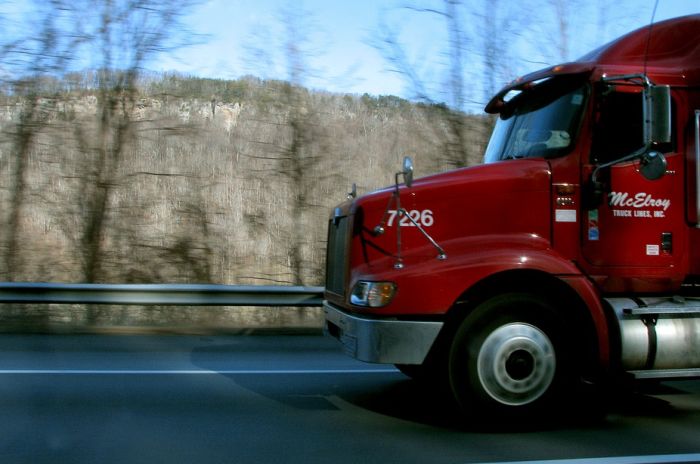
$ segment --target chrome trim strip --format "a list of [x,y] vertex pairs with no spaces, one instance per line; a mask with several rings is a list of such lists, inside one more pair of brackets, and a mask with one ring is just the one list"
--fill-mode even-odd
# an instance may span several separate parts
[[700,378],[700,369],[662,369],[660,370],[634,370],[629,372],[635,379],[687,379]]

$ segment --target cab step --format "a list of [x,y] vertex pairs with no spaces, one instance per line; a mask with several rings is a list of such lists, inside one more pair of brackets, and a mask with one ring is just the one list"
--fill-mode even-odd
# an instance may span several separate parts
[[691,315],[696,314],[700,315],[700,299],[694,298],[687,298],[677,296],[670,298],[644,298],[636,299],[637,306],[623,307],[622,312],[627,315],[637,315],[641,316],[658,315]]

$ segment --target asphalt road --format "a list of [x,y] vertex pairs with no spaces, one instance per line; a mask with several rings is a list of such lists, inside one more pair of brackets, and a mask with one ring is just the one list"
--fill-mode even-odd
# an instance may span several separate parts
[[390,367],[362,364],[344,356],[334,340],[317,336],[237,336],[223,337],[141,336],[29,336],[0,335],[0,463],[292,463],[453,463],[554,460],[577,464],[649,462],[691,462],[700,460],[700,381],[637,385],[616,394],[609,415],[592,422],[572,418],[571,423],[540,427],[524,432],[476,432],[465,427],[453,414],[448,403]]

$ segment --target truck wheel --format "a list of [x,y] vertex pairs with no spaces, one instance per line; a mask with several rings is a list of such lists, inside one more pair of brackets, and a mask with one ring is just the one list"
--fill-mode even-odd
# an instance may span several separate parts
[[503,420],[514,421],[547,417],[559,399],[567,384],[572,381],[571,369],[572,361],[565,331],[554,310],[544,299],[528,294],[505,294],[493,298],[481,304],[463,322],[455,335],[450,352],[448,363],[450,387],[457,402],[466,414],[488,420]]

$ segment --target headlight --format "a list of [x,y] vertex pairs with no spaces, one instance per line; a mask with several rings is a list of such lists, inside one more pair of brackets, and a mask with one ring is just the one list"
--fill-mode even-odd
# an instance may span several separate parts
[[375,282],[359,281],[354,287],[351,293],[350,301],[353,305],[373,307],[383,307],[390,303],[396,292],[396,285],[392,282]]

